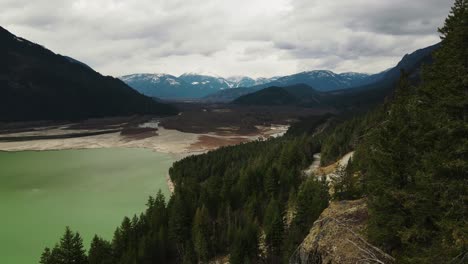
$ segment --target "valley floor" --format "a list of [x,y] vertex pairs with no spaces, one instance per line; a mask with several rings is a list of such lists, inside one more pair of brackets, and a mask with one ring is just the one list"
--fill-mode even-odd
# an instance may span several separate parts
[[[0,135],[0,151],[47,150],[78,149],[105,148],[125,147],[128,148],[146,148],[180,157],[201,153],[223,146],[231,145],[268,137],[281,135],[287,131],[288,126],[284,125],[258,126],[258,132],[245,135],[241,135],[234,133],[227,133],[221,134],[213,132],[199,134],[195,133],[181,132],[177,130],[160,127],[151,131],[144,131],[140,133],[133,133],[129,135],[122,131],[117,132],[114,130],[108,133],[86,136],[77,136],[82,133],[88,134],[91,131],[97,132],[102,130],[86,130],[70,129],[72,124],[57,127],[43,128],[37,128],[32,131],[13,133],[5,133]],[[62,136],[71,134],[76,136],[67,138]]]

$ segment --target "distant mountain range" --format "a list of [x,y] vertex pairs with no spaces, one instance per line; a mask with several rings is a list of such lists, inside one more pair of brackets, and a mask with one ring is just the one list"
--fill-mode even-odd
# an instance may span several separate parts
[[[411,54],[405,55],[401,61],[394,68],[378,74],[365,77],[363,75],[364,84],[350,89],[345,89],[330,91],[320,91],[306,84],[298,84],[290,86],[273,86],[265,88],[261,86],[246,88],[240,88],[223,91],[210,96],[211,101],[220,101],[230,99],[233,104],[246,105],[293,105],[307,107],[314,107],[325,106],[343,110],[343,109],[360,108],[364,109],[368,106],[381,102],[387,96],[392,93],[393,89],[401,74],[401,70],[406,71],[409,75],[412,82],[418,82],[421,76],[419,76],[422,64],[428,64],[432,62],[432,53],[440,46],[437,44],[432,46],[416,51]],[[365,84],[370,80],[374,82]],[[332,75],[332,72],[326,75]]]
[[0,26],[0,121],[49,120],[73,120],[86,118],[138,114],[158,114],[163,115],[176,114],[177,110],[172,106],[158,102],[135,91],[118,79],[108,76],[103,76],[85,64],[72,58],[56,54],[42,46],[16,36]]
[[260,85],[271,82],[278,78],[261,78],[255,79],[243,76],[227,78],[190,73],[184,74],[178,77],[167,74],[157,74],[143,73],[141,74],[133,74],[120,77],[121,80],[139,92],[148,96],[169,99],[186,99],[201,98],[219,91],[234,88],[249,86]]
[[375,82],[379,76],[353,72],[337,74],[330,71],[320,70],[309,71],[287,76],[267,78],[259,78],[255,79],[244,76],[231,77],[227,78],[190,73],[184,74],[178,77],[166,74],[133,74],[119,77],[125,82],[136,90],[145,95],[150,96],[168,99],[195,99],[213,95],[218,92],[225,93],[232,96],[237,95],[242,95],[242,91],[237,91],[231,94],[230,90],[234,88],[247,88],[254,87],[258,90],[264,88],[274,86],[282,87],[301,83],[311,86],[320,91],[327,91],[350,88],[370,83]]
[[[331,94],[338,95],[336,97],[347,96],[349,100],[347,104],[360,103],[361,99],[357,95],[362,92],[366,94],[364,97],[373,95],[380,98],[384,90],[391,89],[398,80],[400,76],[400,71],[404,70],[410,73],[413,79],[418,78],[420,68],[423,63],[431,63],[431,53],[440,46],[437,44],[416,51],[410,54],[405,55],[399,63],[394,67],[382,72],[373,75],[354,73],[346,73],[338,74],[328,71],[318,71],[306,72],[278,78],[277,80],[268,83],[245,88],[237,88],[219,91],[203,98],[203,100],[213,102],[230,102],[242,96],[256,92],[269,87],[285,87],[300,84],[307,85],[312,88],[317,92],[327,92]],[[343,98],[338,101],[345,103],[346,98]]]
[[[164,115],[178,113],[175,108],[156,99],[196,99],[214,102],[232,102],[239,104],[285,105],[296,104],[305,106],[324,105],[339,108],[361,107],[381,100],[390,92],[399,78],[401,68],[410,73],[412,78],[417,81],[422,63],[431,63],[431,53],[438,48],[439,44],[428,47],[406,55],[395,67],[377,74],[347,73],[336,74],[330,71],[311,71],[280,77],[254,79],[242,76],[226,78],[189,73],[177,77],[166,74],[136,74],[123,76],[118,79],[108,76],[103,76],[85,64],[70,57],[59,55],[39,45],[14,35],[0,27],[0,93],[0,121],[45,120],[66,120],[110,116],[140,114],[155,114]],[[274,88],[261,92],[257,92],[270,87]]]
[[[190,73],[184,74],[178,77],[166,74],[133,74],[120,77],[120,79],[139,92],[145,95],[167,99],[201,99],[214,102],[229,102],[240,96],[260,90],[269,87],[285,87],[300,84],[304,84],[314,88],[315,90],[324,92],[341,90],[362,87],[376,83],[384,79],[393,81],[398,78],[400,68],[410,69],[417,63],[419,52],[425,53],[426,48],[404,57],[397,66],[376,74],[371,74],[351,72],[337,74],[331,71],[325,70],[321,70],[307,71],[291,75],[268,78],[259,78],[255,79],[244,76],[231,77],[227,78]],[[427,48],[430,50],[435,45]]]

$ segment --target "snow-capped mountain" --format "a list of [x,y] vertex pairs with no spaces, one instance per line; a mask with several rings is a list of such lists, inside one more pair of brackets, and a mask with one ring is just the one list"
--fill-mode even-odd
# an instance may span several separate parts
[[143,73],[139,74],[126,75],[119,78],[132,88],[145,95],[153,97],[170,98],[179,98],[179,94],[184,94],[187,89],[188,96],[194,96],[197,94],[192,91],[185,88],[189,86],[184,82],[179,79],[175,76],[167,74],[157,74]]
[[146,82],[156,84],[165,84],[175,86],[181,85],[181,83],[179,82],[177,77],[167,74],[131,74],[133,75],[128,75],[120,77],[121,80],[125,82]]
[[232,83],[221,77],[213,76],[203,75],[192,73],[186,73],[179,76],[179,80],[180,79],[192,85],[196,86],[200,88],[208,89],[212,89],[219,90],[231,88],[233,87]]
[[190,73],[183,74],[178,77],[172,75],[157,73],[153,74],[147,73],[138,73],[119,77],[120,79],[139,92],[148,96],[157,97],[167,99],[178,99],[201,98],[213,93],[231,88],[248,87],[264,84],[275,80],[279,77],[267,78],[259,78],[255,79],[244,76],[225,78],[218,76]]
[[288,86],[301,83],[306,84],[310,86],[319,91],[327,91],[350,88],[357,86],[363,85],[374,81],[369,74],[351,72],[338,74],[331,71],[325,70],[317,70],[313,71],[307,71],[287,76],[281,77],[274,81],[264,85],[273,86]]
[[306,84],[320,91],[328,91],[349,88],[366,84],[376,80],[371,75],[360,73],[345,73],[337,74],[330,71],[320,70],[315,71],[309,71],[281,77],[263,78],[253,78],[245,76],[236,76],[225,78],[218,76],[190,73],[183,74],[178,77],[167,74],[131,74],[119,78],[141,93],[150,96],[171,99],[201,98],[217,92],[234,88],[245,88],[254,87],[258,89],[274,86],[288,86],[298,84]]
[[232,88],[246,87],[250,87],[258,85],[260,85],[274,81],[280,77],[265,78],[259,77],[261,78],[252,78],[245,76],[232,76],[225,79],[232,84]]

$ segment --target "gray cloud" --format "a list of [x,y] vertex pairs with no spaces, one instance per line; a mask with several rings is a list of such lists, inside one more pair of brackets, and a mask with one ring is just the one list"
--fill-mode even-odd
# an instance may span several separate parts
[[41,44],[58,53],[69,55],[86,63],[105,74],[120,75],[137,72],[164,72],[177,75],[189,71],[210,72],[224,76],[235,75],[266,76],[288,74],[303,70],[326,69],[337,71],[353,71],[376,72],[392,66],[406,53],[438,42],[437,27],[441,26],[454,0],[328,0],[204,0],[38,0],[34,1],[16,0],[0,0],[0,25],[20,36]]

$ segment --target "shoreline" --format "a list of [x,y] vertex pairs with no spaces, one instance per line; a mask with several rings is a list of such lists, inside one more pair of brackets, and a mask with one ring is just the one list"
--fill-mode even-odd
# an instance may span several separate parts
[[175,188],[175,186],[171,179],[169,174],[167,174],[166,177],[166,181],[169,191],[171,194],[171,196],[174,192]]
[[[171,155],[175,160],[175,162],[192,155],[199,155],[218,148],[252,141],[265,138],[282,136],[288,130],[289,126],[281,125],[266,126],[258,127],[258,132],[247,135],[241,135],[234,133],[199,133],[201,134],[183,132],[176,130],[159,127],[156,134],[141,138],[131,136],[121,135],[120,132],[99,134],[86,136],[44,139],[13,141],[0,141],[0,152],[6,152],[29,151],[48,151],[69,150],[90,149],[113,148],[141,148]],[[36,131],[33,133],[46,137],[57,133],[57,128]],[[167,185],[171,195],[174,191],[174,184],[167,172],[166,179]],[[18,137],[18,133],[6,134],[11,137]]]

